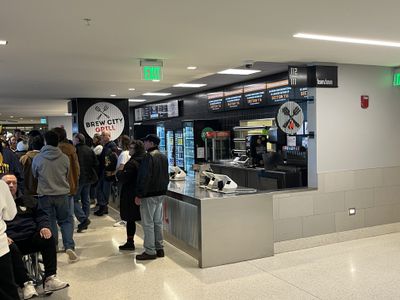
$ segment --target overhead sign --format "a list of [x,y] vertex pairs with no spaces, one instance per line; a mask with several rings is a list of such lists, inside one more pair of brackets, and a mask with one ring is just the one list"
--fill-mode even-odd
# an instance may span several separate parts
[[395,72],[393,82],[393,86],[400,86],[400,72],[396,73]]
[[294,87],[307,87],[330,88],[334,88],[338,87],[338,77],[337,66],[310,66],[306,67],[302,66],[289,66],[288,72],[289,76],[289,86]]
[[211,111],[215,112],[222,111],[224,110],[223,103],[224,97],[223,99],[224,93],[222,92],[214,92],[216,93],[211,93],[207,94],[208,102],[208,109]]
[[242,108],[243,106],[242,100],[243,88],[233,90],[224,92],[224,108],[227,110],[233,110]]
[[84,127],[87,134],[91,137],[96,133],[100,133],[103,131],[109,131],[111,134],[111,139],[114,140],[118,138],[122,133],[124,129],[125,123],[124,117],[120,109],[111,103],[107,102],[99,102],[89,107],[85,114],[84,119]]
[[144,66],[143,69],[143,79],[147,81],[160,80],[162,79],[162,70],[160,66]]

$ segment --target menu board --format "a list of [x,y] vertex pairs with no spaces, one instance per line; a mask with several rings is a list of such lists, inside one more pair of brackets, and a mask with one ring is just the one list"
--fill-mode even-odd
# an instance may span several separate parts
[[151,104],[144,106],[143,108],[135,109],[135,121],[148,120],[154,120],[167,118],[178,117],[179,115],[179,104],[178,100],[173,100],[168,102],[163,103]]
[[224,94],[224,106],[225,110],[233,110],[243,108],[243,100],[242,102],[243,94],[243,88],[239,88],[241,89],[237,89],[230,91],[225,91]]
[[267,102],[269,105],[273,105],[281,103],[286,101],[290,99],[290,96],[292,88],[288,85],[288,80],[286,79],[284,80],[283,80],[272,82],[267,83],[267,88],[266,92]]
[[292,92],[290,98],[294,100],[304,100],[309,99],[308,92],[308,88],[306,87],[303,87],[299,88],[292,88]]
[[267,84],[264,83],[260,84],[254,84],[247,86],[245,86],[243,91],[244,93],[244,103],[246,107],[258,107],[265,106],[266,104],[266,85]]
[[219,112],[224,110],[223,99],[224,101],[223,94],[224,96],[223,92],[214,92],[216,93],[211,93],[207,94],[208,102],[208,107],[209,111],[215,112]]

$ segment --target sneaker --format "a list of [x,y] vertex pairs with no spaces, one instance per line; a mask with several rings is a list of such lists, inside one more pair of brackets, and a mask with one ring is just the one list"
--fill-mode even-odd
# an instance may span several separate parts
[[[48,276],[44,283],[44,290],[47,295],[50,292],[56,291],[69,287],[69,284],[60,280],[55,276],[57,275]],[[70,250],[69,248],[67,251]]]
[[163,249],[160,249],[156,250],[157,254],[156,252],[157,257],[164,257],[165,255],[164,250]]
[[80,233],[84,230],[88,229],[88,226],[91,222],[89,218],[86,219],[86,220],[79,224],[78,224],[77,228],[78,226],[77,232]]
[[30,299],[34,297],[38,297],[39,295],[36,290],[34,285],[32,281],[28,281],[24,283],[24,287],[22,289],[23,295],[23,299]]
[[67,249],[66,252],[66,253],[68,256],[69,263],[73,263],[78,261],[79,259],[79,258],[75,251],[71,249]]
[[148,254],[145,252],[141,253],[143,254],[137,255],[136,256],[136,260],[153,260],[157,258],[157,255],[156,254],[152,255]]
[[126,221],[120,220],[122,221],[119,221],[113,224],[113,227],[125,227],[126,225]]
[[128,241],[123,245],[119,246],[119,250],[131,250],[131,251],[135,250],[135,246],[133,242],[128,242]]
[[103,216],[104,214],[108,214],[108,207],[106,206],[99,206],[99,209],[93,213],[95,214],[93,215],[99,216]]

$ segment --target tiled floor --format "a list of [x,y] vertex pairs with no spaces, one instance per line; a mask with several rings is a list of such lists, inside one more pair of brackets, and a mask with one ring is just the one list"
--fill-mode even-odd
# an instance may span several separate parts
[[[273,257],[207,269],[199,269],[196,261],[186,254],[167,244],[165,258],[136,264],[133,253],[120,253],[117,246],[125,240],[125,229],[112,227],[114,221],[110,216],[92,219],[92,224],[87,232],[75,235],[77,250],[81,257],[80,261],[74,264],[67,264],[66,254],[59,254],[59,277],[69,282],[70,288],[54,293],[51,299],[188,299],[373,299],[400,299],[400,233],[358,240],[277,255]],[[142,253],[142,240],[136,237],[137,253]],[[251,247],[239,244],[238,247]]]

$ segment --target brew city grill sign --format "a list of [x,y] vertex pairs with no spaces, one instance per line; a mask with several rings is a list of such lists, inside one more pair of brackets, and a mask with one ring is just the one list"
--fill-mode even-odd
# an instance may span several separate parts
[[91,106],[86,112],[84,118],[84,127],[88,135],[92,138],[95,133],[100,133],[103,131],[109,131],[111,134],[111,139],[114,140],[118,138],[122,133],[124,129],[125,123],[124,117],[120,109],[114,105],[108,102],[98,102]]

